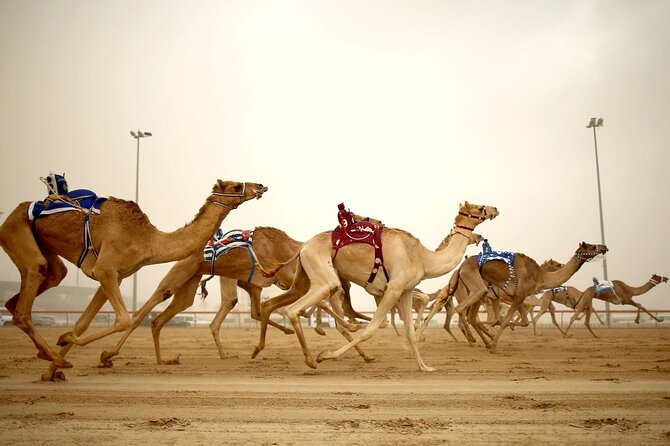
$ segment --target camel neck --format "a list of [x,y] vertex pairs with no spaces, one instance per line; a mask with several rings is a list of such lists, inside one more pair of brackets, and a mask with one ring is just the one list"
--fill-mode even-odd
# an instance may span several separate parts
[[203,248],[219,227],[224,218],[228,215],[231,209],[219,206],[207,200],[198,214],[192,221],[176,231],[168,233],[160,232],[156,235],[157,241],[152,244],[154,248],[153,251],[154,263],[163,263],[186,257]]
[[585,262],[583,259],[573,256],[563,267],[553,272],[543,271],[543,288],[551,288],[560,286],[572,277],[581,267]]
[[466,248],[470,244],[470,240],[468,236],[460,232],[455,232],[442,242],[436,251],[430,251],[426,249],[424,255],[424,268],[425,274],[424,278],[430,278],[439,277],[446,274],[451,271],[462,261]]

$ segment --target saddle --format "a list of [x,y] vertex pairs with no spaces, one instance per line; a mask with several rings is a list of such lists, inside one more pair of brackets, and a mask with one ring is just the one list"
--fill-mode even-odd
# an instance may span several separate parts
[[210,273],[209,277],[201,281],[200,286],[203,299],[208,295],[205,285],[207,281],[214,277],[215,262],[220,257],[234,249],[239,248],[243,248],[247,250],[249,254],[251,262],[251,269],[246,283],[250,283],[255,271],[256,266],[258,263],[257,257],[252,247],[254,230],[243,230],[237,229],[231,230],[225,233],[219,228],[214,236],[207,243],[203,249],[203,257],[204,261],[211,262]]
[[89,218],[90,214],[100,214],[100,205],[108,199],[105,197],[99,197],[93,192],[87,189],[77,189],[69,192],[68,185],[63,175],[59,175],[51,173],[45,178],[39,179],[47,185],[49,195],[44,200],[32,202],[28,208],[28,219],[33,222],[33,232],[37,238],[36,224],[37,220],[43,217],[57,213],[71,211],[83,212],[85,214],[83,231],[84,246],[77,263],[80,268],[90,250],[97,258],[98,254],[93,245],[89,228]]
[[504,262],[508,265],[509,271],[509,275],[507,280],[501,289],[505,289],[513,280],[516,287],[517,286],[516,275],[515,276],[514,263],[515,253],[510,251],[503,251],[493,250],[487,239],[485,239],[482,246],[482,252],[477,255],[477,261],[480,271],[485,263],[495,260],[499,260]]
[[375,250],[375,260],[370,274],[364,287],[373,282],[380,268],[382,269],[388,282],[389,276],[384,265],[381,236],[382,235],[383,225],[364,220],[356,221],[355,215],[345,208],[343,203],[338,205],[338,216],[339,225],[332,231],[331,235],[332,245],[335,252],[332,259],[335,260],[339,249],[351,243],[365,243],[372,246]]
[[614,286],[612,282],[603,280],[604,281],[598,281],[598,280],[594,278],[594,286],[595,294],[597,295],[602,292],[608,291],[612,291],[614,294]]

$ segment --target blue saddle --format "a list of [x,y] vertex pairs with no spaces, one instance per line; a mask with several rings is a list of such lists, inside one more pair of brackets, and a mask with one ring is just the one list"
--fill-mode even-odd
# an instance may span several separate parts
[[482,252],[477,255],[477,262],[480,269],[482,268],[485,263],[494,260],[504,261],[509,266],[509,276],[502,288],[505,289],[513,280],[516,286],[516,278],[514,268],[514,263],[515,253],[510,251],[501,251],[493,250],[487,240],[484,240],[482,247]]
[[205,261],[211,262],[210,274],[214,275],[214,269],[215,261],[220,257],[233,249],[239,248],[243,248],[247,250],[250,256],[252,266],[250,272],[247,282],[250,282],[254,273],[257,259],[252,247],[253,243],[253,230],[238,230],[240,229],[231,230],[225,233],[219,228],[214,236],[205,246],[203,250],[203,256]]
[[108,199],[105,197],[99,197],[92,191],[85,189],[77,189],[61,195],[57,194],[48,195],[43,201],[35,201],[31,203],[28,209],[28,217],[32,222],[42,217],[60,212],[73,211],[82,211],[86,213],[100,214],[100,205]]

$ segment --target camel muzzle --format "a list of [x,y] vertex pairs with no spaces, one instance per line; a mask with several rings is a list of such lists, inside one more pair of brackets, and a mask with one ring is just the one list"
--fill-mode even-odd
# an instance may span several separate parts
[[256,196],[255,198],[258,199],[260,199],[264,193],[268,191],[268,187],[264,187],[260,189],[254,189],[254,192]]

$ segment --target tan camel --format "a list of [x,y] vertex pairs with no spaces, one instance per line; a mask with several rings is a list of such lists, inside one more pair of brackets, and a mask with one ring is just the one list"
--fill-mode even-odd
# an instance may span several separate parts
[[632,298],[643,294],[654,288],[657,284],[667,282],[669,278],[653,274],[651,278],[644,285],[637,287],[631,286],[620,280],[612,280],[613,289],[609,289],[603,290],[596,294],[594,286],[587,288],[583,293],[576,307],[576,311],[573,315],[563,335],[568,337],[568,332],[573,323],[586,313],[585,324],[593,336],[597,338],[596,334],[591,329],[589,323],[589,317],[592,310],[592,301],[595,298],[619,305],[630,305],[637,308],[637,315],[634,323],[639,324],[640,314],[642,310],[658,322],[662,322],[663,320],[655,316],[639,303],[635,302]]
[[[423,313],[431,302],[435,302],[442,293],[447,291],[443,288],[429,294],[425,293],[418,288],[415,288],[412,292],[412,308],[416,313],[416,317],[414,321],[414,326],[415,330],[419,329],[423,320]],[[397,305],[394,305],[391,310],[390,315],[390,321],[397,335],[399,335],[395,322],[395,315],[397,311]],[[469,243],[477,245],[484,239],[480,234],[472,233]],[[443,249],[448,243],[453,234],[453,233],[447,236],[443,241],[438,250]],[[417,339],[422,340],[424,339],[422,334],[423,330],[421,330],[421,333],[417,332]]]
[[[561,268],[555,271],[545,271],[531,258],[520,253],[515,253],[513,266],[516,275],[513,281],[510,272],[510,266],[502,260],[492,260],[485,263],[480,267],[476,257],[471,257],[465,260],[458,271],[458,279],[455,284],[459,287],[463,286],[467,289],[468,295],[460,301],[455,310],[460,316],[467,315],[466,321],[477,333],[488,348],[494,352],[502,333],[526,297],[535,294],[541,290],[560,286],[577,272],[585,262],[589,261],[597,255],[607,253],[607,246],[601,245],[589,244],[582,242],[571,259]],[[479,308],[488,292],[490,284],[498,296],[504,291],[512,300],[511,307],[502,320],[500,327],[489,342],[490,333],[485,333],[477,319]],[[449,290],[449,296],[457,290]]]
[[[112,350],[102,352],[100,359],[102,366],[108,367],[112,365],[112,358],[117,355],[128,337],[156,305],[172,297],[172,301],[151,323],[157,364],[174,363],[173,359],[164,362],[161,358],[160,335],[163,326],[179,313],[193,305],[196,292],[203,276],[210,274],[221,277],[221,306],[210,325],[210,329],[221,358],[226,358],[219,336],[221,324],[237,302],[237,284],[249,293],[251,301],[251,317],[260,321],[260,295],[263,288],[274,285],[287,290],[292,283],[297,261],[289,262],[270,278],[258,273],[261,268],[256,269],[248,249],[241,247],[232,249],[215,260],[213,270],[211,261],[204,260],[203,243],[188,256],[176,262],[160,282],[146,303],[134,314],[129,327]],[[259,265],[274,264],[283,262],[293,257],[303,244],[291,238],[282,230],[271,227],[256,227],[253,232],[252,248]],[[287,333],[293,333],[293,331],[269,320],[271,325]]]
[[[536,326],[541,316],[549,311],[553,324],[565,335],[565,332],[556,319],[555,312],[554,302],[565,306],[573,310],[575,310],[583,292],[576,288],[571,286],[562,286],[544,291],[539,299],[539,310],[532,319],[534,334],[537,334]],[[590,319],[591,314],[595,316],[602,325],[604,322],[592,306],[587,313]],[[590,325],[588,322],[584,324],[590,329]]]
[[340,278],[362,286],[368,293],[379,298],[377,308],[369,324],[354,339],[344,330],[339,331],[351,342],[334,352],[324,351],[318,355],[317,362],[338,357],[352,348],[356,348],[366,361],[374,359],[361,352],[358,344],[370,338],[379,327],[392,307],[400,301],[399,312],[404,323],[406,339],[421,371],[433,371],[423,361],[418,350],[411,315],[412,291],[422,279],[442,276],[457,266],[471,240],[470,236],[477,225],[498,215],[496,207],[475,205],[467,202],[461,205],[452,230],[453,236],[447,245],[441,250],[432,251],[424,247],[420,241],[407,232],[398,229],[384,228],[382,232],[383,264],[388,274],[388,281],[384,274],[378,274],[371,283],[366,283],[373,265],[379,265],[379,259],[375,260],[374,247],[363,243],[352,243],[340,248],[335,261],[330,230],[319,234],[307,241],[300,251],[295,279],[289,291],[261,304],[261,336],[252,358],[264,349],[268,318],[273,311],[286,305],[285,314],[293,326],[303,351],[305,363],[310,367],[317,368],[307,345],[300,325],[299,316],[303,310],[329,298],[333,308],[341,312],[342,287]]
[[[455,312],[454,298],[458,303],[467,297],[467,287],[459,286],[460,276],[460,268],[452,274],[448,284],[438,292],[438,297],[431,308],[428,315],[419,329],[417,335],[422,336],[425,329],[433,318],[442,308],[446,308],[446,315],[443,327],[453,339],[458,340],[451,331],[451,321]],[[493,325],[501,322],[499,299],[511,306],[512,300],[508,294],[499,290],[495,293],[493,288],[489,285],[485,299],[487,306],[487,325]],[[458,324],[459,328],[471,346],[477,342],[469,329],[466,317],[459,317]],[[533,305],[528,296],[518,310],[522,320],[518,324],[524,326],[528,324],[528,315]],[[550,258],[540,265],[541,270],[549,272],[557,271],[565,265]],[[482,326],[483,331],[491,338],[495,336]],[[449,294],[450,290],[455,294]]]
[[[21,273],[21,291],[6,302],[6,307],[13,315],[13,322],[31,338],[38,350],[38,357],[50,361],[51,376],[45,375],[43,379],[52,379],[56,369],[73,367],[64,357],[71,345],[84,345],[113,333],[126,330],[131,323],[119,287],[121,280],[133,274],[143,266],[177,260],[204,245],[231,210],[248,200],[261,197],[268,188],[260,184],[218,180],[206,201],[192,222],[172,233],[164,233],[155,228],[136,203],[112,197],[102,203],[99,214],[78,211],[57,213],[37,220],[34,229],[28,217],[29,202],[20,203],[0,227],[0,243]],[[100,282],[100,287],[72,330],[60,336],[57,344],[64,348],[58,353],[38,333],[32,323],[31,312],[35,298],[46,290],[59,284],[68,272],[61,258],[77,265],[83,250],[85,217],[88,217],[91,249],[80,264],[80,268],[87,276]],[[98,311],[108,299],[116,314],[115,323],[109,327],[85,337],[81,337]]]

